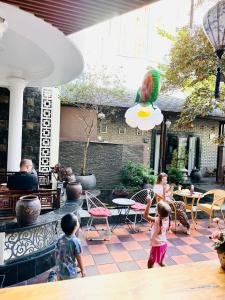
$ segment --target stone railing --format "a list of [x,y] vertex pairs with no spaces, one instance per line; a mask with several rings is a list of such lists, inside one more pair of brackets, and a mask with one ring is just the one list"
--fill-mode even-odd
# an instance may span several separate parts
[[77,201],[77,202],[66,204],[63,207],[39,216],[38,220],[35,225],[22,227],[17,224],[16,220],[1,222],[0,225],[0,275],[5,275],[4,287],[26,280],[39,274],[49,269],[55,265],[55,245],[60,234],[62,233],[60,225],[61,219],[67,213],[77,213],[82,201]]

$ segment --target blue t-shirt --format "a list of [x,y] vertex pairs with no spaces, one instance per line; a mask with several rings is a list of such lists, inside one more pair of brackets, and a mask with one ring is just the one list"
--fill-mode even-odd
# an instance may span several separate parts
[[81,254],[82,250],[81,247],[81,243],[79,239],[75,236],[68,236],[64,234],[58,239],[56,253],[56,263],[58,267],[58,279],[61,280],[67,279],[76,278],[77,274],[76,269],[76,257]]

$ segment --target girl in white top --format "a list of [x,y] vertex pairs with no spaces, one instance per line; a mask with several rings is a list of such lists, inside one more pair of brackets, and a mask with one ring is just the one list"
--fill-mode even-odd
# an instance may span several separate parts
[[168,175],[165,173],[161,173],[158,175],[157,182],[153,188],[153,192],[163,198],[168,204],[173,203],[176,209],[177,214],[177,218],[180,222],[186,229],[186,232],[189,236],[190,232],[190,224],[187,216],[186,211],[185,203],[182,201],[174,201],[173,198],[173,192],[169,185],[168,186],[167,181]]
[[149,209],[151,205],[151,199],[149,195],[146,199],[147,201],[147,205],[144,214],[145,219],[146,219],[150,222],[154,223],[152,227],[151,234],[151,246],[150,255],[148,261],[148,268],[152,268],[154,265],[154,263],[158,263],[161,267],[165,266],[164,262],[163,261],[166,253],[167,247],[167,240],[166,233],[169,228],[170,224],[170,220],[169,218],[171,210],[170,211],[170,206],[164,201],[162,201],[158,202],[157,207],[158,216],[156,217],[151,217],[149,214]]

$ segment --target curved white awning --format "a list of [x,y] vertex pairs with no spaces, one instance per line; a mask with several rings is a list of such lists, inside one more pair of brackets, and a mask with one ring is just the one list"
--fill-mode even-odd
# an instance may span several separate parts
[[0,41],[0,85],[7,85],[9,78],[20,78],[28,81],[28,86],[38,87],[47,86],[57,86],[70,81],[79,76],[83,69],[83,59],[81,54],[77,47],[61,32],[56,28],[41,19],[14,6],[0,2],[0,12],[6,19],[8,24],[8,28]]

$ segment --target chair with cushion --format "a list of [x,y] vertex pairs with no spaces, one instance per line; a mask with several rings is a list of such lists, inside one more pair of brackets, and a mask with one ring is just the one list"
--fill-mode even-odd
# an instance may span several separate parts
[[[152,199],[153,199],[153,192],[149,189],[143,189],[132,196],[131,199],[135,201],[135,204],[134,204],[130,207],[131,209],[135,214],[133,224],[133,229],[134,231],[138,231],[138,229],[136,229],[136,226],[137,222],[142,222],[144,220],[143,216],[146,206],[146,198],[149,194]],[[137,221],[139,215],[140,219],[139,221]]]
[[[175,201],[172,197],[172,201],[169,201],[168,205],[169,203],[171,210],[171,212],[174,216],[174,221],[175,231],[176,233],[177,223],[177,213],[176,208],[173,202],[174,201]],[[156,193],[154,193],[154,197],[156,201],[156,203],[157,203],[162,200],[163,201],[165,201],[165,198],[163,196]]]
[[223,204],[225,200],[225,190],[215,189],[209,191],[204,194],[204,197],[208,195],[213,195],[213,199],[212,202],[208,203],[200,203],[200,200],[201,202],[203,198],[198,199],[195,217],[195,221],[197,219],[197,215],[198,211],[202,211],[207,214],[209,215],[209,223],[208,227],[210,227],[212,217],[214,217],[216,211],[220,211],[223,218],[224,220],[224,215],[222,209]]
[[[111,233],[110,227],[109,224],[108,219],[111,215],[111,211],[108,209],[106,207],[99,199],[89,192],[87,191],[85,192],[88,211],[88,212],[90,215],[90,217],[87,224],[87,232],[89,233],[92,227],[96,227],[93,225],[93,221],[96,220],[101,220],[99,221],[105,220],[107,227],[108,236],[110,237]],[[88,233],[87,235],[86,238],[89,239]],[[99,231],[97,230],[99,229],[95,228],[96,231]],[[107,240],[105,237],[103,240]]]

